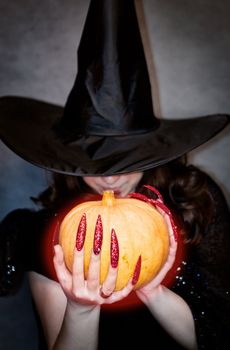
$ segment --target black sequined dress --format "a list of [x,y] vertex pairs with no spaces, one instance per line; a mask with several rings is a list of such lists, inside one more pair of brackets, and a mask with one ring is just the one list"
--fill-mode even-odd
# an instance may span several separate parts
[[[210,191],[215,203],[215,211],[212,222],[208,231],[199,245],[186,247],[186,252],[176,268],[176,275],[170,288],[184,299],[190,307],[194,318],[198,345],[198,349],[213,350],[230,350],[230,217],[228,208],[222,193],[219,188],[213,181],[209,180]],[[46,267],[47,263],[38,248],[41,246],[41,232],[45,232],[48,223],[54,215],[51,211],[43,210],[36,212],[28,210],[17,210],[10,213],[2,222],[0,226],[0,295],[8,295],[18,288],[24,271],[33,270],[52,278],[51,269]],[[183,349],[167,335],[155,320],[144,305],[139,304],[135,307],[117,311],[105,309],[101,313],[99,343],[99,349],[126,349],[162,349],[169,350]]]

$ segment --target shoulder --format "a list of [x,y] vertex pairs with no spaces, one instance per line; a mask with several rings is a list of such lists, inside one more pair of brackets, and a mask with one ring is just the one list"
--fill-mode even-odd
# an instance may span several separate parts
[[45,223],[49,218],[51,214],[46,210],[42,210],[20,209],[15,209],[9,213],[4,217],[0,223],[0,240],[7,237],[11,237],[16,236],[14,237],[18,239],[26,236],[28,231],[29,233],[32,227],[34,232],[41,225]]
[[15,209],[6,215],[0,223],[1,233],[3,229],[10,227],[13,229],[17,229],[19,223],[21,225],[25,224],[25,220],[31,219],[34,215],[34,213],[32,210],[28,209]]
[[32,221],[41,219],[44,215],[45,217],[46,211],[44,210],[34,210],[25,208],[23,209],[16,209],[10,212],[4,217],[0,223],[0,226],[1,228],[5,226],[6,225],[10,225],[15,226],[19,224],[20,225],[24,225],[31,222]]
[[39,230],[46,215],[41,211],[35,211],[28,209],[16,209],[5,216],[0,223],[0,295],[6,295],[11,294],[17,291],[21,284],[23,274],[28,265],[33,261],[32,257],[34,251],[33,246],[35,246],[36,238],[38,236]]
[[2,237],[9,236],[14,236],[19,238],[20,233],[22,233],[24,237],[26,236],[27,230],[28,232],[31,228],[36,229],[36,227],[46,221],[46,220],[50,215],[45,210],[41,210],[21,209],[16,209],[9,213],[4,217],[0,223],[0,240]]
[[12,251],[13,247],[18,250],[25,246],[30,240],[35,240],[38,235],[41,228],[45,223],[48,217],[47,212],[43,210],[37,211],[29,209],[16,209],[5,216],[0,223],[0,241],[2,246],[10,246]]
[[0,274],[0,296],[12,294],[17,291],[17,290],[21,284],[23,272],[22,262],[20,258],[20,251],[19,247],[20,243],[19,233],[22,229],[23,223],[28,216],[30,212],[29,210],[14,210],[7,215],[0,223],[0,267],[1,265]]

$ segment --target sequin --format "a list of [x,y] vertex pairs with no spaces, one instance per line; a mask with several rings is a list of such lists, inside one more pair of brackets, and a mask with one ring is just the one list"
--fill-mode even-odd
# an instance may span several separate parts
[[110,251],[111,257],[111,265],[114,269],[115,268],[118,266],[119,254],[119,247],[117,237],[114,229],[112,229],[111,234],[111,253]]
[[78,251],[81,251],[84,245],[84,244],[86,233],[87,224],[86,219],[86,215],[85,213],[83,214],[78,227],[76,239],[76,247]]
[[95,228],[94,239],[94,245],[93,250],[95,255],[98,255],[100,253],[102,244],[103,234],[103,227],[101,217],[99,214],[98,216]]

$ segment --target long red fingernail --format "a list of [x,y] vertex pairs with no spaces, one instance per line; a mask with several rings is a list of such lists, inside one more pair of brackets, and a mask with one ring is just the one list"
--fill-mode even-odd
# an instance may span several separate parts
[[154,187],[149,185],[144,185],[144,187],[145,187],[153,192],[157,195],[159,200],[163,203],[164,202],[163,197],[159,191]]
[[85,238],[86,234],[87,223],[86,219],[86,215],[85,212],[82,216],[80,221],[78,227],[76,238],[76,249],[79,251],[81,251],[84,245]]
[[133,193],[129,193],[128,195],[133,198],[139,199],[144,201],[147,202],[149,201],[149,198],[146,196],[140,193],[139,193],[131,192]]
[[118,241],[115,230],[113,229],[112,228],[111,235],[111,248],[110,252],[111,256],[111,265],[113,268],[117,268],[118,264],[119,256],[119,246]]
[[55,245],[59,243],[59,235],[60,227],[60,223],[61,222],[57,221],[54,229],[52,242],[54,246]]
[[174,221],[173,216],[171,212],[168,207],[163,204],[164,203],[159,202],[155,202],[155,205],[162,209],[168,216],[172,227],[174,238],[177,243],[178,239],[178,232],[177,227]]
[[93,250],[95,255],[98,255],[100,253],[102,244],[103,234],[103,229],[101,217],[99,214],[98,216],[95,228],[94,239],[94,243]]
[[166,206],[162,205],[162,207],[161,207],[168,216],[172,227],[174,238],[174,239],[177,243],[178,239],[178,234],[177,227],[174,221],[173,216],[171,212]]
[[132,283],[134,285],[136,284],[139,278],[140,273],[141,269],[141,255],[140,255],[136,264],[135,269],[133,274]]
[[178,233],[177,226],[176,226],[172,217],[173,216],[170,216],[170,220],[173,232],[175,242],[179,241],[178,240]]

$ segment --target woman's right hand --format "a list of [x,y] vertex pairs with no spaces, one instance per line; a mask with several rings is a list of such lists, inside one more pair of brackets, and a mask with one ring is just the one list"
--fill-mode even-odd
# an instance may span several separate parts
[[110,304],[123,299],[133,290],[134,286],[131,280],[128,283],[121,291],[115,291],[115,288],[118,268],[110,265],[108,273],[106,278],[102,285],[100,283],[100,260],[101,254],[95,254],[93,250],[92,250],[87,279],[84,276],[84,248],[79,251],[75,248],[74,254],[72,274],[65,265],[63,249],[59,244],[54,247],[55,252],[54,259],[54,265],[59,282],[65,294],[70,302],[87,305],[95,305]]

